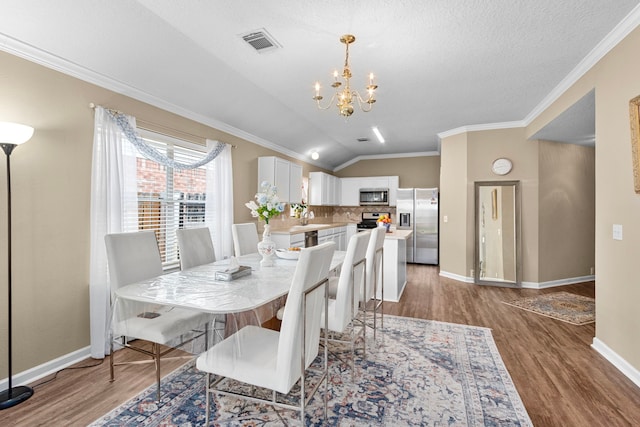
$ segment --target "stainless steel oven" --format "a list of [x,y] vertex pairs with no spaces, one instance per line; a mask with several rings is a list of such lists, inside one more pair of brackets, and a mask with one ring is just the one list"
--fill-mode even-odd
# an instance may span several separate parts
[[359,206],[389,206],[389,188],[363,188],[359,190]]

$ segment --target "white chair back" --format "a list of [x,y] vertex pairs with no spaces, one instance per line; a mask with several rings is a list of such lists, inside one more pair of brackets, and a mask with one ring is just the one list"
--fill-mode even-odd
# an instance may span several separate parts
[[235,251],[235,255],[239,256],[258,252],[257,251],[257,246],[259,239],[256,224],[253,223],[232,224],[232,233]]
[[159,249],[154,231],[140,231],[136,232],[107,234],[105,237],[110,281],[112,292],[120,287],[143,280],[159,276],[163,273]]
[[360,262],[365,259],[368,245],[370,238],[370,231],[356,233],[350,238],[338,281],[335,303],[335,310],[329,318],[329,330],[337,332],[343,332],[348,324],[350,323],[358,306],[358,299],[354,297],[354,289],[357,295],[363,287],[365,275],[365,262]]
[[372,230],[366,253],[366,287],[366,291],[360,293],[360,301],[367,302],[373,297],[374,283],[377,279],[377,289],[379,289],[382,284],[382,277],[380,276],[382,260],[382,253],[379,249],[383,248],[386,230],[384,227],[378,227]]
[[176,234],[178,242],[181,268],[183,270],[205,264],[211,263],[215,261],[215,253],[211,237],[210,231],[208,227],[202,227],[204,228],[183,229],[176,230]]
[[[335,242],[327,242],[317,246],[302,249],[296,268],[286,303],[281,326],[278,346],[277,375],[280,386],[273,389],[281,389],[290,390],[301,376],[301,348],[303,331],[302,312],[304,293],[320,281],[327,278],[335,247]],[[325,288],[321,286],[307,295],[306,300],[306,320],[304,328],[306,369],[318,355],[322,313],[324,309]]]

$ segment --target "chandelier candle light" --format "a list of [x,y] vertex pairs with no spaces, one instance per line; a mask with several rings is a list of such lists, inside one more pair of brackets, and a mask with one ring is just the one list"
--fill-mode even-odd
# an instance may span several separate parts
[[271,238],[269,219],[284,212],[284,204],[280,202],[277,193],[277,188],[265,180],[261,183],[260,190],[255,196],[256,201],[251,201],[245,204],[251,211],[252,216],[265,221],[265,224],[262,241],[257,244],[258,252],[262,255],[262,259],[260,263],[261,267],[270,267],[274,265],[273,256],[277,247]]
[[367,93],[367,97],[366,101],[357,91],[351,89],[350,82],[352,75],[349,63],[349,45],[355,42],[355,36],[349,34],[345,34],[339,39],[346,46],[345,61],[342,76],[344,83],[344,89],[338,90],[343,84],[338,78],[339,75],[337,70],[333,72],[334,81],[330,86],[337,90],[332,97],[328,105],[323,107],[319,102],[324,98],[320,94],[320,83],[316,81],[315,88],[315,95],[313,98],[316,102],[319,109],[326,110],[330,107],[337,98],[337,106],[339,110],[339,114],[345,117],[351,116],[354,111],[354,102],[357,102],[360,108],[364,112],[369,112],[376,101],[375,96],[375,91],[378,87],[374,82],[374,77],[373,73],[369,73],[369,83],[366,87]]

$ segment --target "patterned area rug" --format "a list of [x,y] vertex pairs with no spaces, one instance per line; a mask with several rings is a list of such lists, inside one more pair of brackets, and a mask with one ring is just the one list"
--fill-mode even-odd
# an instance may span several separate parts
[[595,299],[562,291],[536,296],[517,299],[509,302],[503,303],[559,320],[576,325],[583,325],[595,322]]
[[[350,365],[330,355],[329,374],[329,412],[327,422],[323,422],[322,385],[306,410],[306,425],[357,426],[385,425],[405,426],[414,425],[439,426],[533,426],[498,352],[489,329],[462,325],[391,316],[384,316],[384,329],[379,330],[376,342],[372,342],[370,332],[366,360],[357,358],[355,381],[351,381]],[[205,410],[204,376],[190,362],[162,379],[162,402],[155,403],[155,385],[96,421],[90,426],[199,426],[204,424]],[[216,396],[212,405],[213,424],[223,426],[266,426],[299,425],[298,412],[243,401],[228,397]],[[351,354],[345,350],[343,356],[347,357]]]

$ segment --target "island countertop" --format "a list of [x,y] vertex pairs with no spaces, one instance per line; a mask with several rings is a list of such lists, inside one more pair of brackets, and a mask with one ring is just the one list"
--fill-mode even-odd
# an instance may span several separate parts
[[297,225],[289,227],[283,228],[276,228],[274,224],[271,229],[271,234],[278,234],[291,235],[303,233],[310,231],[317,231],[317,230],[334,228],[347,226],[349,223],[341,222],[334,223],[311,224],[303,225]]
[[386,232],[385,239],[396,240],[406,240],[410,238],[414,231],[410,230],[404,230],[392,229],[391,232],[387,233]]

